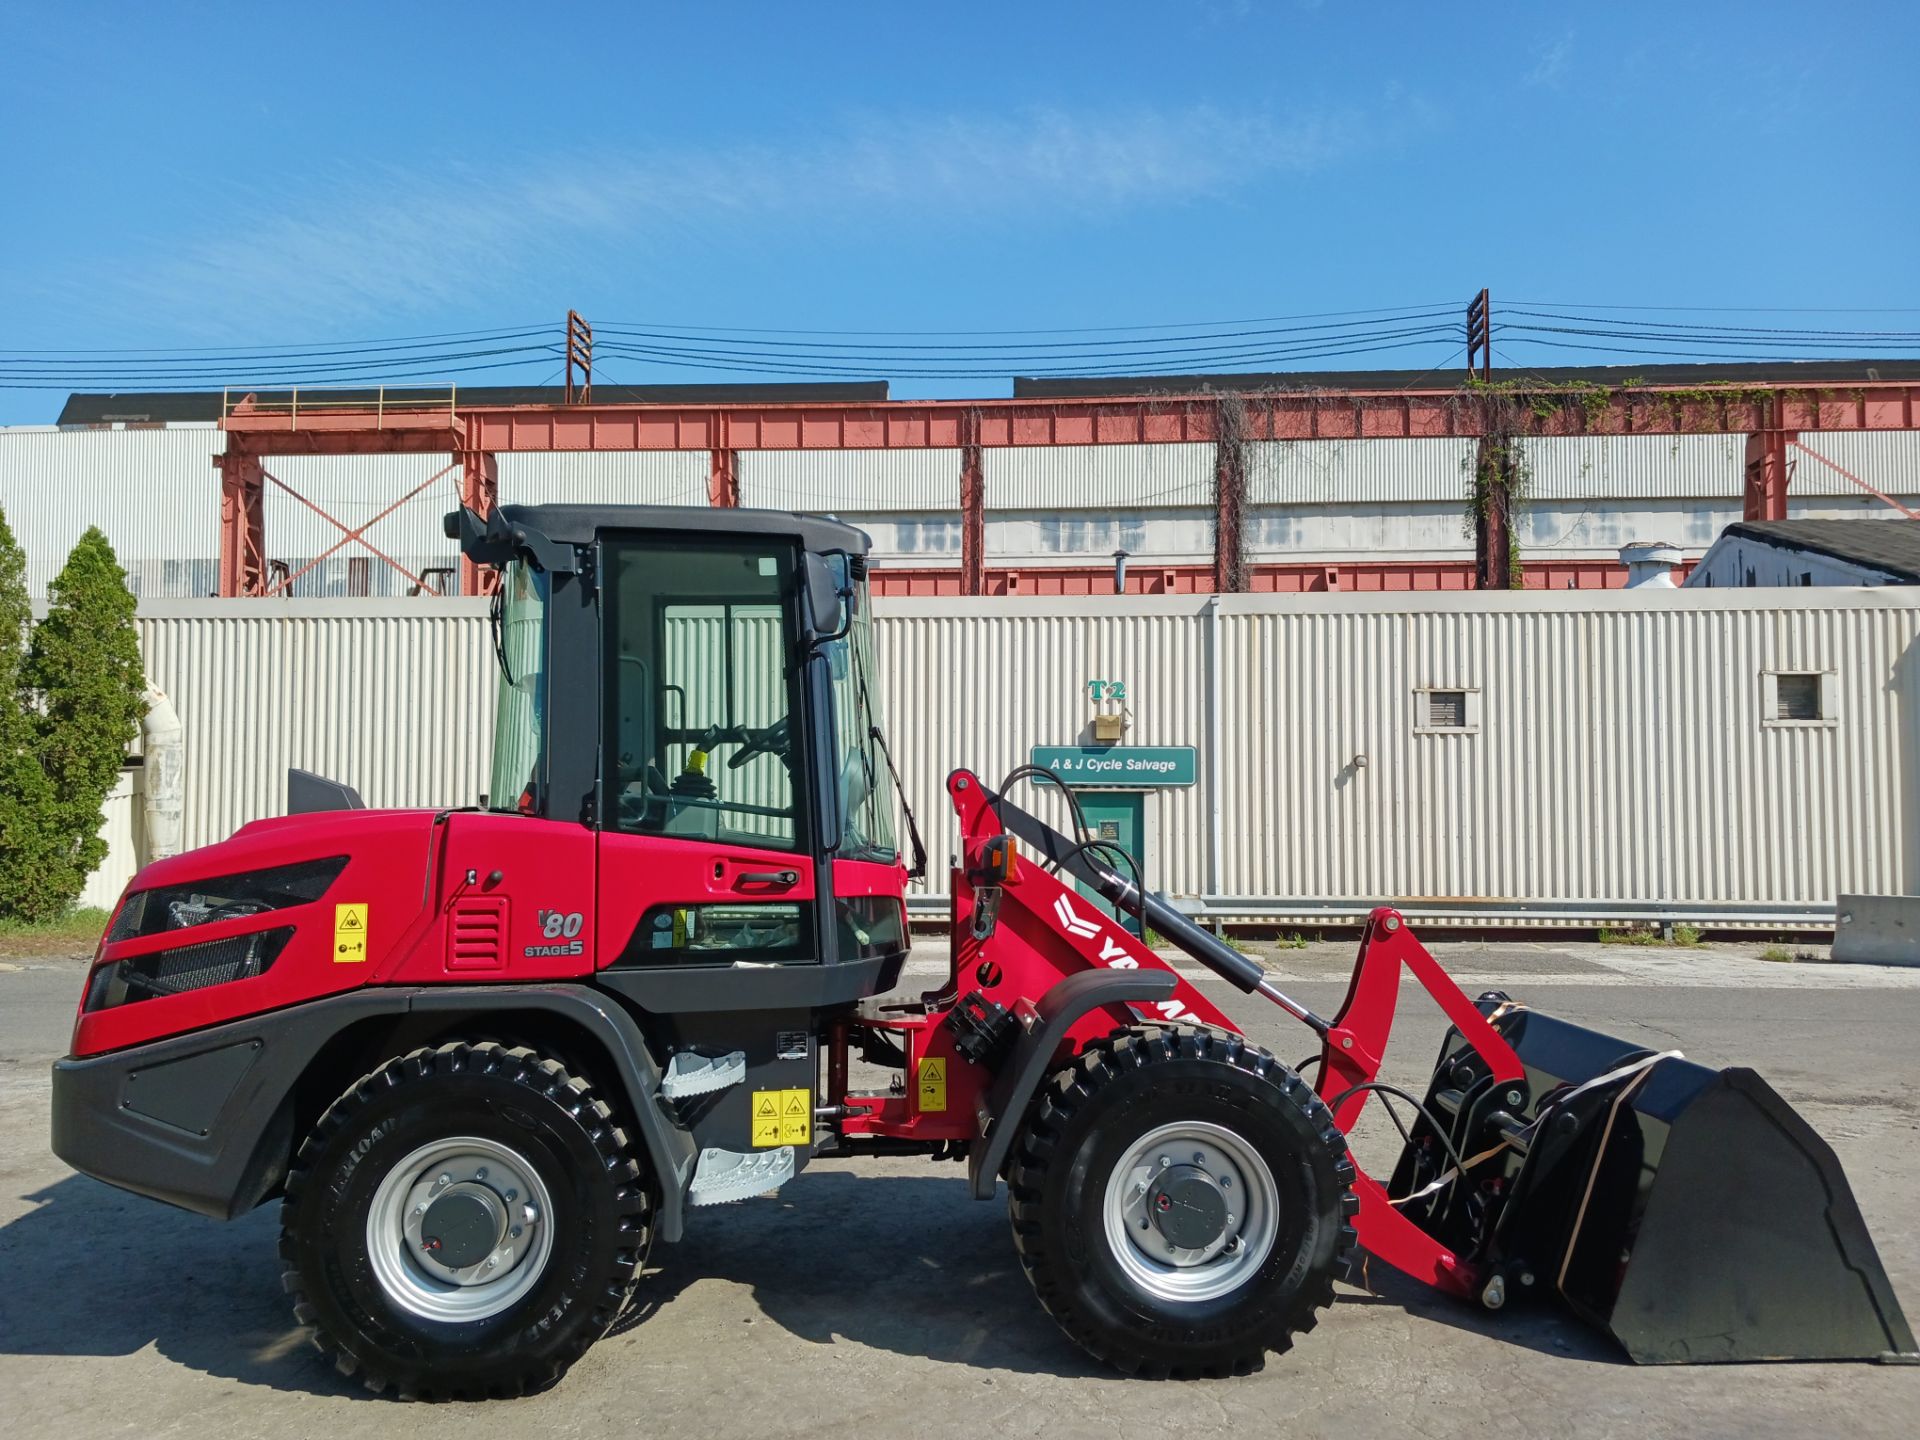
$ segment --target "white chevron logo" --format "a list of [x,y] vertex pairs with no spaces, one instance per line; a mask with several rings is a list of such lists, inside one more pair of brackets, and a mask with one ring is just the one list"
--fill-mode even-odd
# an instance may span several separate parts
[[1099,934],[1099,925],[1094,921],[1078,915],[1071,906],[1064,893],[1055,900],[1054,909],[1063,927],[1068,933],[1084,938],[1091,938]]

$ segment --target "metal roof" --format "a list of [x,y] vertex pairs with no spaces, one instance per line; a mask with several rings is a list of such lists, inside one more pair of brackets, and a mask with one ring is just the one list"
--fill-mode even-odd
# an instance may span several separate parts
[[[1156,393],[1187,394],[1225,391],[1378,390],[1446,390],[1461,382],[1463,373],[1458,366],[1445,369],[1317,371],[1130,376],[1093,378],[1014,378],[1015,398],[1050,398],[1124,396]],[[1618,387],[1629,382],[1657,386],[1763,382],[1820,385],[1920,379],[1920,359],[1864,359],[1663,365],[1502,368],[1495,373],[1500,381],[1536,380],[1552,384],[1581,382]]]
[[1910,583],[1920,583],[1920,523],[1880,519],[1820,519],[1736,523],[1723,534],[1759,541],[1778,548],[1812,552],[1886,572]]
[[[883,401],[890,395],[887,380],[855,382],[802,382],[629,385],[603,381],[593,386],[596,398],[615,403],[699,404],[864,402]],[[76,393],[70,394],[56,423],[65,426],[123,423],[183,423],[221,420],[224,391]],[[463,407],[518,405],[557,406],[566,403],[566,391],[560,386],[461,386],[453,393]],[[414,386],[384,387],[385,403],[394,406],[409,403],[446,404],[450,387]],[[323,398],[334,404],[360,399],[372,404],[381,392],[371,388],[326,390]],[[264,403],[288,401],[291,391],[234,386],[232,395],[251,393]]]
[[[501,505],[500,513],[510,525],[523,525],[553,541],[584,546],[593,542],[599,532],[613,530],[668,530],[718,534],[774,535],[796,539],[806,547],[818,551],[845,550],[857,555],[866,555],[870,542],[865,532],[834,519],[775,510],[728,507],[571,504],[527,506]],[[457,526],[458,511],[445,516],[446,523]]]

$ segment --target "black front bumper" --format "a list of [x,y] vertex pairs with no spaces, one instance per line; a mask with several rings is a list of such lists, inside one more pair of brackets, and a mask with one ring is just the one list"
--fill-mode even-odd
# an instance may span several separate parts
[[[222,1220],[252,1207],[282,1177],[274,1175],[261,1187],[244,1184],[244,1174],[262,1136],[219,1121],[233,1085],[219,1086],[227,1072],[252,1068],[252,1047],[228,1046],[156,1065],[151,1047],[94,1058],[57,1060],[53,1068],[52,1147],[56,1155],[81,1172],[111,1184]],[[211,1086],[185,1083],[200,1071],[217,1078]],[[148,1096],[176,1090],[155,1107]]]
[[329,1024],[313,1024],[311,1007],[297,1007],[95,1057],[61,1059],[52,1065],[52,1143],[53,1153],[80,1172],[118,1187],[224,1221],[245,1213],[279,1189],[292,1152],[293,1087],[319,1047],[344,1024],[368,1014],[399,1012],[408,1003],[405,992],[377,991],[326,1000]]

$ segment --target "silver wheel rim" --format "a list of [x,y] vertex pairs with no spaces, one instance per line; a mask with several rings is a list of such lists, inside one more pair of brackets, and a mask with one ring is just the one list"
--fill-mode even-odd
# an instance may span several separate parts
[[[451,1323],[481,1320],[503,1312],[525,1296],[543,1275],[553,1247],[550,1193],[532,1163],[511,1148],[486,1138],[459,1135],[423,1145],[392,1166],[376,1188],[367,1217],[366,1244],[372,1270],[383,1293],[397,1306],[423,1319]],[[423,1234],[422,1223],[434,1201],[455,1191],[473,1197],[490,1217],[498,1212],[497,1236],[482,1258],[462,1268],[451,1268],[433,1259],[433,1236]]]
[[[1222,1126],[1189,1120],[1155,1128],[1133,1143],[1108,1177],[1103,1206],[1104,1227],[1111,1252],[1123,1271],[1143,1290],[1161,1300],[1186,1304],[1216,1299],[1235,1290],[1257,1274],[1273,1248],[1279,1225],[1279,1194],[1269,1165],[1245,1139]],[[1205,1247],[1181,1248],[1165,1237],[1149,1212],[1148,1198],[1156,1177],[1173,1167],[1189,1167],[1210,1177],[1226,1199],[1229,1218],[1222,1233]]]

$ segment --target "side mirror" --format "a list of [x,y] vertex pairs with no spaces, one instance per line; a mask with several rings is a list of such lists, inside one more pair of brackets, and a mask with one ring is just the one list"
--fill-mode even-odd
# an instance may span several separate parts
[[803,571],[809,610],[809,625],[813,643],[829,642],[844,637],[850,626],[853,589],[850,583],[843,583],[823,555],[809,551],[804,554]]

